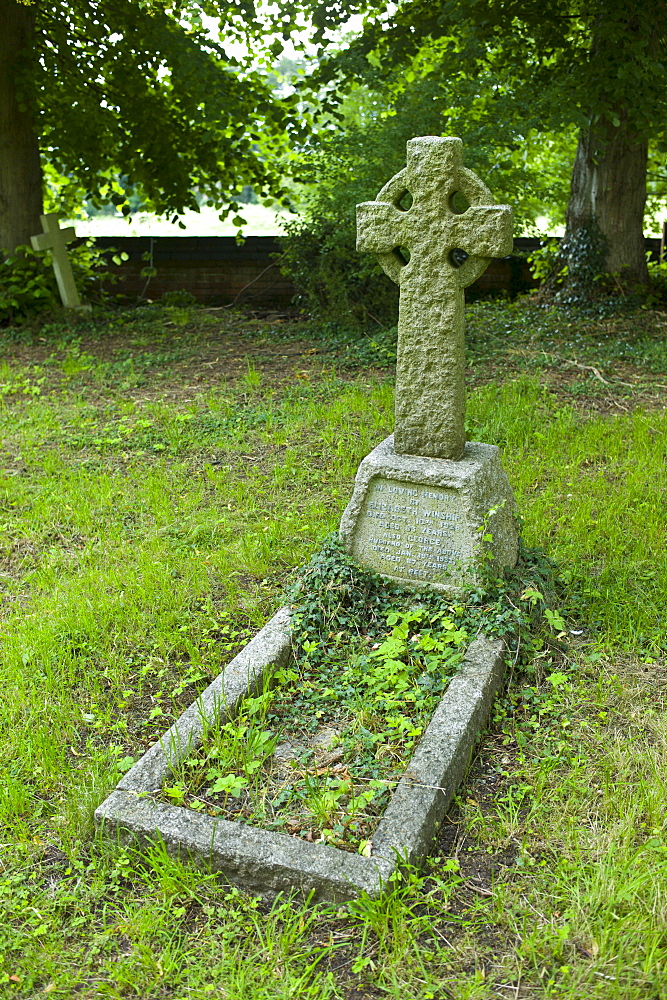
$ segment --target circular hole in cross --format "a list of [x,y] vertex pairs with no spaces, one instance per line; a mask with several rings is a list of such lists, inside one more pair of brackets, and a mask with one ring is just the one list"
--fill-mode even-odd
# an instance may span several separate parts
[[451,265],[455,268],[459,268],[467,260],[469,255],[463,250],[459,248],[453,248],[449,254],[449,258]]
[[402,211],[408,211],[411,207],[413,203],[413,198],[411,193],[406,189],[394,203],[397,208]]
[[407,265],[410,260],[410,252],[407,248],[403,247],[397,247],[393,250],[393,254],[402,265]]
[[449,204],[451,211],[455,214],[464,214],[470,207],[470,203],[460,191],[454,191],[449,198]]

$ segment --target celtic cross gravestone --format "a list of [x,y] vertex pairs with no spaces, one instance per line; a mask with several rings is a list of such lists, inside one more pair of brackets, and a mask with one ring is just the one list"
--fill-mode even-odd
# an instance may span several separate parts
[[[456,592],[474,580],[487,554],[499,566],[512,566],[518,557],[513,496],[496,447],[463,440],[463,288],[482,270],[491,254],[509,252],[511,218],[509,208],[494,206],[488,190],[463,166],[460,140],[426,137],[408,142],[408,166],[380,192],[379,201],[359,206],[360,248],[375,250],[385,268],[401,285],[396,433],[377,446],[360,464],[352,498],[341,520],[340,537],[359,562],[404,583]],[[457,675],[450,683],[362,858],[321,842],[313,843],[160,802],[155,794],[206,735],[237,713],[245,697],[259,688],[289,660],[291,650],[290,607],[281,610],[119,782],[115,790],[97,810],[94,818],[117,839],[145,842],[158,836],[168,852],[202,859],[207,868],[263,894],[295,889],[338,903],[364,893],[376,899],[404,863],[416,864],[424,856],[468,763],[474,741],[487,716],[503,675],[504,641],[480,636],[471,643]],[[403,200],[409,191],[413,205]]]
[[85,309],[91,307],[82,306],[74,278],[67,250],[67,243],[75,239],[75,231],[73,227],[60,230],[58,215],[55,213],[39,216],[44,232],[30,238],[33,249],[42,251],[49,250],[51,254],[52,264],[62,303],[66,308],[77,309]]
[[477,578],[480,565],[488,558],[498,567],[515,565],[517,555],[517,535],[514,520],[515,502],[496,447],[464,440],[465,400],[464,288],[480,276],[493,256],[505,256],[512,250],[512,213],[509,206],[498,206],[481,180],[463,165],[463,147],[459,138],[421,137],[407,142],[407,165],[382,188],[375,201],[357,205],[358,250],[376,253],[383,269],[400,286],[394,434],[361,461],[353,495],[341,521],[340,535],[350,553],[361,563],[402,582],[456,591]]
[[508,255],[512,248],[512,213],[509,206],[495,206],[490,192],[474,173],[463,166],[462,141],[456,138],[420,137],[407,142],[407,165],[382,188],[375,201],[357,205],[358,250],[375,252],[384,271],[400,285],[394,443],[396,453],[458,459],[463,454],[465,405],[464,288],[475,280],[488,265],[490,257]]

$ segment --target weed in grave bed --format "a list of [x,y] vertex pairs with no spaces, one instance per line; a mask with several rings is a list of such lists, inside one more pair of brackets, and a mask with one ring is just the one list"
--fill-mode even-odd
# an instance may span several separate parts
[[223,725],[212,724],[207,727],[204,738],[205,752],[203,756],[191,758],[174,771],[175,780],[173,785],[164,789],[164,794],[173,801],[181,803],[188,792],[195,796],[189,804],[194,808],[205,809],[205,798],[221,797],[224,805],[229,798],[239,799],[242,792],[255,786],[260,769],[273,754],[278,738],[263,727],[270,697],[268,693],[258,697],[245,699],[241,715]]
[[291,664],[275,673],[276,687],[244,702],[239,716],[221,726],[212,723],[199,750],[173,771],[176,780],[162,790],[162,797],[201,811],[328,842],[346,850],[365,852],[380,817],[434,711],[463,658],[468,643],[480,632],[501,635],[514,642],[516,655],[539,648],[543,641],[532,626],[542,617],[552,631],[564,627],[561,617],[545,605],[553,591],[554,565],[539,553],[525,553],[511,579],[473,590],[457,603],[434,591],[405,590],[356,565],[331,536],[313,558],[291,590],[293,655]]

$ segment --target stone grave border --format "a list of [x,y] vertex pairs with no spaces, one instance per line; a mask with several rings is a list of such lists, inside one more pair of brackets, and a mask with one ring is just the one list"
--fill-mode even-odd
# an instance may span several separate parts
[[424,859],[469,763],[475,741],[486,720],[503,677],[505,645],[502,640],[477,637],[469,646],[460,670],[451,681],[387,807],[374,836],[369,858],[350,853],[324,843],[309,843],[285,834],[205,815],[188,808],[156,802],[150,796],[162,787],[170,772],[170,764],[179,762],[201,742],[205,726],[213,720],[225,721],[236,714],[245,695],[256,693],[287,660],[291,652],[288,607],[281,608],[167,731],[127,773],[95,812],[95,823],[106,836],[144,847],[160,839],[169,853],[193,861],[247,889],[266,895],[299,890],[317,900],[340,902],[356,898],[363,892],[376,899],[400,864],[417,864]]

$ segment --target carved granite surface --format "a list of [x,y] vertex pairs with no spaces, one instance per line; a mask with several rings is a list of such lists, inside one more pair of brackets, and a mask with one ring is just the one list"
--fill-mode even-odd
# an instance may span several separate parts
[[[360,563],[383,575],[408,585],[428,585],[453,594],[477,580],[485,554],[490,554],[495,570],[514,566],[517,560],[518,540],[515,516],[516,506],[511,488],[501,464],[499,449],[495,446],[472,442],[466,443],[462,457],[457,461],[397,454],[390,436],[364,458],[357,473],[353,495],[341,519],[340,536],[347,550]],[[483,541],[486,534],[492,535],[491,544]]]
[[[497,205],[483,182],[463,165],[463,146],[459,138],[419,137],[407,142],[407,165],[382,188],[375,201],[357,205],[358,250],[376,253],[385,272],[400,285],[395,416],[395,449],[398,454],[424,455],[456,460],[463,454],[465,405],[464,288],[478,278],[493,256],[506,256],[512,249],[512,208]],[[407,195],[413,202],[405,209]]]

